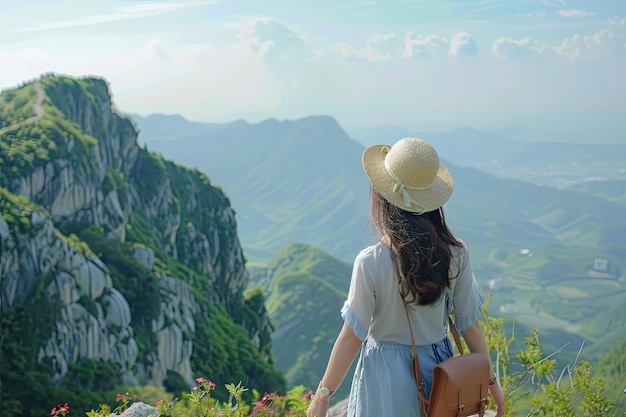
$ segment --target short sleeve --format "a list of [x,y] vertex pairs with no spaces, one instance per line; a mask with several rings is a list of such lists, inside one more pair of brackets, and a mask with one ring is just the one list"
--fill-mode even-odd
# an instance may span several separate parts
[[466,246],[458,249],[456,258],[458,275],[456,277],[452,274],[452,279],[456,280],[454,285],[453,302],[455,321],[455,325],[458,330],[464,330],[472,326],[481,316],[483,302],[483,298],[473,273],[469,250]]
[[348,296],[341,311],[341,315],[345,322],[354,332],[361,341],[364,341],[367,336],[370,323],[373,315],[375,304],[374,270],[375,266],[374,253],[366,248],[355,257]]

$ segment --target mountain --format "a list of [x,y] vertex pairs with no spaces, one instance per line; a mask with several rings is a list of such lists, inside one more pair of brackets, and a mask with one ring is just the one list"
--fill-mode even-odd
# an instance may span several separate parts
[[262,296],[245,293],[249,281],[234,212],[226,195],[199,171],[180,166],[138,146],[136,126],[129,117],[114,110],[107,82],[98,78],[73,78],[51,75],[2,92],[0,99],[0,379],[1,415],[34,415],[49,411],[50,401],[77,395],[73,404],[84,409],[97,408],[99,403],[93,396],[118,384],[150,383],[179,392],[195,384],[193,379],[200,374],[220,382],[216,396],[228,398],[222,384],[241,380],[248,386],[267,391],[285,388],[282,376],[271,364],[271,327]]
[[[186,136],[184,129],[177,140],[142,137],[149,147],[173,159],[211,173],[212,180],[226,188],[238,214],[241,240],[247,255],[254,259],[268,259],[286,245],[295,241],[309,243],[343,259],[350,260],[372,237],[367,231],[368,184],[359,161],[363,148],[347,137],[336,122],[328,117],[310,117],[298,120],[278,122],[270,120],[256,124],[240,124],[222,125],[219,132],[200,136]],[[473,243],[502,241],[514,243],[535,242],[591,247],[626,243],[619,233],[625,231],[621,204],[584,194],[490,176],[476,169],[458,166],[445,159],[445,163],[456,179],[455,191],[447,207],[456,230]],[[447,152],[439,152],[444,158]]]
[[[210,125],[206,128],[212,133],[188,136],[183,128],[179,138],[175,140],[140,135],[140,139],[150,148],[167,157],[209,173],[213,183],[218,184],[226,190],[237,212],[240,239],[244,242],[246,255],[251,259],[269,259],[283,247],[293,242],[307,242],[337,256],[348,259],[356,255],[363,242],[371,240],[366,227],[363,208],[367,206],[368,184],[360,165],[361,146],[349,138],[333,118],[322,116],[313,116],[294,121],[267,120],[256,124],[235,122],[230,124]],[[156,131],[148,124],[140,127],[142,131]],[[142,121],[155,123],[158,118]]]
[[145,117],[135,114],[130,115],[137,125],[142,126],[142,129],[138,132],[141,137],[159,138],[159,140],[175,140],[180,139],[181,132],[185,132],[186,135],[195,136],[209,134],[213,134],[233,126],[239,126],[247,124],[244,120],[240,120],[229,123],[217,123],[215,124],[189,121],[181,116],[177,115],[151,114]]
[[[284,372],[288,386],[303,385],[309,387],[316,387],[322,377],[330,352],[343,321],[340,315],[340,310],[347,296],[351,273],[351,264],[333,257],[309,245],[295,243],[285,247],[266,264],[249,267],[252,284],[268,286],[267,309],[274,325],[272,351],[276,368]],[[351,383],[347,380],[336,393],[337,398],[347,397]]]

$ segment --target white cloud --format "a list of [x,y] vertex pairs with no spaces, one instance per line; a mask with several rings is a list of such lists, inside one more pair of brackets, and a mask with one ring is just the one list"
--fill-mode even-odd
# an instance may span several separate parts
[[555,47],[549,47],[548,49],[560,55],[567,56],[570,60],[585,59],[594,59],[623,54],[626,52],[625,45],[626,30],[624,18],[620,19],[615,18],[606,22],[606,27],[591,35],[584,35],[576,34],[569,38],[565,38],[561,44]]
[[152,40],[146,45],[145,50],[148,55],[153,56],[166,61],[170,61],[170,56],[163,43],[161,40],[155,40]]
[[414,35],[413,32],[408,32],[405,37],[405,48],[403,56],[406,58],[419,57],[428,57],[443,56],[449,51],[450,42],[444,37],[436,35]]
[[457,33],[449,40],[443,36],[435,35],[424,35],[407,32],[403,39],[395,34],[377,35],[368,39],[364,48],[359,48],[348,42],[342,42],[317,50],[316,59],[326,56],[331,55],[373,62],[390,61],[401,58],[407,59],[425,57],[462,56],[476,55],[478,50],[475,40],[466,32]]
[[511,58],[513,59],[530,57],[541,52],[542,47],[535,42],[531,42],[530,38],[528,37],[518,40],[508,37],[502,37],[495,40],[492,46],[492,51],[498,58]]
[[564,17],[572,17],[579,18],[588,17],[596,15],[596,14],[597,13],[588,11],[573,9],[562,9],[558,11],[558,15]]
[[386,34],[384,35],[375,35],[368,39],[365,47],[361,48],[356,47],[348,42],[340,42],[333,45],[318,49],[315,53],[314,59],[317,60],[334,56],[350,59],[361,60],[372,62],[390,61],[394,58],[401,56],[404,46],[403,41],[394,34]]
[[477,45],[474,39],[466,32],[460,32],[453,36],[450,42],[450,48],[447,55],[454,56],[467,56],[476,55],[478,51]]
[[238,39],[247,44],[251,51],[260,55],[264,56],[277,62],[296,59],[304,59],[308,57],[312,54],[304,39],[290,27],[274,19],[268,18],[255,18],[248,21],[237,35]]
[[573,36],[564,38],[561,44],[557,45],[542,44],[537,41],[531,41],[528,37],[518,40],[508,37],[502,37],[495,40],[492,47],[493,54],[501,58],[521,58],[539,54],[553,55],[565,57],[572,61],[583,59],[597,59],[612,56],[622,55],[626,53],[626,19],[617,17],[604,22],[605,27],[590,35],[573,34]]
[[388,59],[390,59],[393,57],[401,56],[404,48],[404,41],[395,34],[386,34],[384,35],[376,35],[371,38],[367,43],[367,49],[377,52]]

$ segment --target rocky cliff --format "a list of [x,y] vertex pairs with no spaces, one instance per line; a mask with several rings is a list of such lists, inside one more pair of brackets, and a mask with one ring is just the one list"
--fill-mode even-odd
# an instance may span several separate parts
[[106,81],[98,78],[76,79],[51,75],[0,94],[0,244],[0,291],[1,309],[10,309],[16,302],[41,291],[52,310],[49,330],[39,346],[37,361],[52,365],[55,379],[61,381],[68,372],[69,364],[87,358],[97,361],[111,360],[119,366],[123,382],[134,384],[143,379],[161,386],[171,370],[192,385],[197,365],[191,362],[195,343],[218,343],[197,338],[198,323],[212,320],[205,305],[217,306],[234,326],[241,326],[262,358],[269,360],[271,327],[263,306],[253,308],[243,294],[249,280],[238,238],[235,215],[228,199],[203,173],[177,165],[137,145],[138,132],[132,120],[114,108]]

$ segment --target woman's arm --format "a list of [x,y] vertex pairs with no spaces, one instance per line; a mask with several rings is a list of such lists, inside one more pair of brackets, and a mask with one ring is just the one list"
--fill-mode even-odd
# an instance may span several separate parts
[[[466,343],[470,351],[473,352],[482,354],[490,360],[490,369],[494,370],[490,358],[489,351],[484,334],[478,320],[473,325],[461,332]],[[496,405],[496,417],[500,417],[504,415],[505,407],[505,400],[500,386],[498,381],[494,379],[495,383],[489,385],[489,391]],[[489,377],[496,378],[493,374]]]
[[[332,349],[325,373],[319,385],[324,386],[328,388],[332,391],[336,391],[343,380],[355,357],[362,343],[351,328],[344,323]],[[323,395],[318,388],[307,411],[307,417],[325,417],[327,413],[329,397]]]

